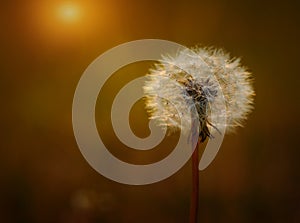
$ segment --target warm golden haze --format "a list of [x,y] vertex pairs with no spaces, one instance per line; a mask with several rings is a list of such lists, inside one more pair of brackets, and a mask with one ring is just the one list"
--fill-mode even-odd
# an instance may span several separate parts
[[63,4],[59,6],[58,7],[57,12],[57,16],[62,22],[71,23],[78,22],[80,19],[82,15],[82,10],[79,5],[74,4],[70,3],[65,3],[67,4]]

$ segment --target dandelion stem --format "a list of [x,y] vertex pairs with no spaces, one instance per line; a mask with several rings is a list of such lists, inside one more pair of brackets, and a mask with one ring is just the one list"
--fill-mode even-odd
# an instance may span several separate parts
[[197,223],[198,216],[199,202],[199,172],[198,167],[199,159],[198,155],[199,151],[199,146],[200,142],[198,139],[198,142],[194,151],[192,155],[192,192],[191,196],[190,213],[190,223]]

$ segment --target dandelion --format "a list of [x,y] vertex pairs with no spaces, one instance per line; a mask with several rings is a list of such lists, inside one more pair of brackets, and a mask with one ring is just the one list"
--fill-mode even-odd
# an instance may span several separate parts
[[[172,131],[180,130],[183,131],[190,131],[185,127],[193,121],[190,117],[184,115],[188,109],[191,109],[193,105],[197,108],[198,117],[200,122],[199,130],[200,136],[204,141],[207,136],[212,136],[208,130],[209,125],[215,129],[226,128],[226,131],[231,132],[238,126],[242,126],[248,114],[253,109],[253,98],[254,92],[251,83],[251,78],[250,74],[246,69],[240,65],[240,59],[232,59],[222,50],[195,48],[191,50],[187,49],[181,51],[174,57],[164,56],[160,63],[156,64],[154,69],[151,69],[144,87],[144,92],[146,100],[146,107],[151,119],[156,120],[162,128],[167,128]],[[222,98],[218,97],[220,89],[224,96],[226,111],[220,110]],[[217,122],[226,116],[226,123],[219,123]],[[174,104],[169,103],[166,99],[170,99]],[[182,86],[179,89],[176,83]],[[217,120],[213,124],[212,120]],[[217,112],[211,113],[212,110]]]
[[[191,129],[187,127],[199,122],[199,139],[201,143],[208,137],[213,138],[214,134],[221,130],[226,130],[226,132],[232,132],[237,127],[242,125],[253,108],[253,101],[254,91],[252,85],[251,75],[245,67],[241,66],[240,59],[232,58],[222,50],[218,50],[210,48],[195,48],[180,50],[176,56],[163,56],[161,60],[149,71],[148,78],[144,86],[144,94],[146,101],[146,108],[149,114],[149,118],[155,120],[159,125],[168,130],[173,131],[179,130],[187,134]],[[193,155],[193,182],[196,187],[192,189],[198,200],[198,149],[196,148]],[[191,222],[197,221],[197,204],[191,204],[195,206],[191,212]],[[191,113],[196,115],[190,116]]]

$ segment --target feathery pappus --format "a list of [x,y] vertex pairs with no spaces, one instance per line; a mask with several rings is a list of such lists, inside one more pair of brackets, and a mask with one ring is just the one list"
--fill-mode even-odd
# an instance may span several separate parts
[[[151,119],[155,120],[159,125],[172,131],[179,130],[185,132],[191,131],[188,127],[192,125],[195,120],[199,121],[199,136],[202,141],[214,134],[210,133],[224,128],[228,132],[232,131],[238,126],[242,126],[248,115],[253,108],[254,92],[252,85],[252,78],[250,72],[240,64],[240,59],[232,58],[222,50],[218,50],[210,48],[198,48],[186,49],[180,51],[174,56],[163,56],[161,60],[151,69],[147,75],[147,80],[143,88],[146,106],[148,112]],[[191,111],[193,115],[191,117],[187,111]]]

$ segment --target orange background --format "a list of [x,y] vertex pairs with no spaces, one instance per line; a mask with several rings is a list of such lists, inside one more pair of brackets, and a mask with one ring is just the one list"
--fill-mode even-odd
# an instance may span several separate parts
[[[200,174],[200,222],[300,222],[299,161],[300,154],[298,145],[299,123],[299,6],[296,1],[239,1],[235,0],[191,1],[156,1],[134,0],[120,1],[103,0],[69,1],[78,11],[77,17],[68,18],[58,10],[66,1],[1,1],[0,14],[1,73],[0,78],[0,97],[2,104],[0,111],[1,128],[0,171],[0,222],[6,223],[15,222],[73,222],[132,222],[176,222],[180,223],[188,221],[191,184],[190,162],[173,176],[159,183],[143,186],[129,186],[113,182],[100,175],[89,166],[79,151],[73,135],[71,117],[72,101],[77,82],[88,65],[98,56],[107,50],[124,42],[146,38],[158,38],[177,42],[190,47],[198,44],[225,48],[233,56],[242,57],[242,62],[254,73],[256,94],[254,111],[250,116],[245,128],[240,128],[235,135],[226,136],[220,151],[212,164]],[[112,99],[122,86],[135,77],[144,75],[152,64],[147,62],[130,65],[115,73],[100,92],[96,110],[96,118],[100,135],[113,154],[124,160],[140,164],[157,161],[167,155],[176,141],[176,136],[165,142],[156,150],[135,152],[121,144],[112,131],[109,118]],[[141,100],[133,108],[130,118],[132,129],[138,136],[145,137],[149,132],[146,114]]]

